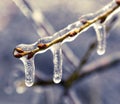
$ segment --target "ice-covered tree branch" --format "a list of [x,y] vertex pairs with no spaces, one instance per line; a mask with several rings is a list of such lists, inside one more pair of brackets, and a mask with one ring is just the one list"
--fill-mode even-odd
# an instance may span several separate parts
[[[97,12],[82,16],[79,21],[77,21],[69,25],[65,28],[54,34],[52,36],[40,38],[38,41],[32,44],[26,45],[28,44],[21,44],[17,46],[14,50],[14,55],[16,58],[20,58],[20,61],[21,59],[23,63],[25,68],[25,82],[27,86],[31,86],[33,84],[35,71],[34,61],[34,57],[37,53],[38,54],[45,52],[49,49],[52,51],[53,55],[54,71],[53,80],[55,83],[59,83],[61,81],[62,75],[62,54],[61,45],[64,43],[74,41],[77,37],[79,35],[83,32],[84,32],[91,27],[93,27],[95,30],[96,31],[98,44],[97,48],[97,52],[100,56],[101,55],[105,53],[106,43],[106,25],[113,16],[114,15],[120,11],[119,5],[120,7],[120,1],[118,0],[114,0],[109,4],[105,6],[105,7],[98,11]],[[76,78],[80,76],[76,70],[75,72],[68,80],[66,86],[70,86],[70,81],[72,82],[73,79],[78,79]],[[82,66],[87,59],[83,58],[83,63],[80,64],[80,68]],[[51,83],[51,80],[50,82],[47,83]]]
[[101,23],[105,21],[105,19],[119,7],[119,5],[117,5],[112,8],[108,8],[111,10],[105,11],[106,12],[97,16],[91,20],[84,20],[84,18],[82,18],[83,20],[78,21],[78,25],[80,21],[83,25],[81,26],[79,27],[81,28],[76,28],[65,34],[62,34],[62,36],[56,38],[50,42],[46,43],[47,44],[41,43],[37,44],[37,47],[34,49],[30,51],[25,51],[19,48],[15,48],[15,51],[19,52],[16,54],[15,52],[14,56],[17,58],[21,58],[23,56],[28,55],[28,59],[30,58],[36,53],[40,51],[42,51],[50,47],[55,44],[62,42],[67,38],[77,36],[75,35],[80,35],[77,33],[81,33],[79,32],[83,31],[91,25],[98,21],[101,21]]

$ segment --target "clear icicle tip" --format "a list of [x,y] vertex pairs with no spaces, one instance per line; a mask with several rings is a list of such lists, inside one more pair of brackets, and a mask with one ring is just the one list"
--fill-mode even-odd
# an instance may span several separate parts
[[104,49],[100,48],[102,49],[97,49],[98,56],[99,55],[103,55],[105,53],[105,49]]
[[59,83],[61,82],[61,79],[58,75],[58,77],[54,77],[53,79],[54,83],[58,84]]
[[33,82],[29,81],[25,81],[25,85],[28,87],[31,87],[32,86],[34,82],[32,81]]

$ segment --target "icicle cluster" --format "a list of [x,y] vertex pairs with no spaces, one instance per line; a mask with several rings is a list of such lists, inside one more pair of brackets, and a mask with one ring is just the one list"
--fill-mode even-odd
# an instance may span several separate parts
[[[61,42],[57,43],[58,44],[53,44],[52,46],[48,48],[35,53],[35,54],[26,55],[20,58],[21,61],[23,62],[25,70],[25,84],[28,86],[32,86],[34,81],[35,68],[34,63],[34,58],[36,54],[40,54],[47,51],[48,49],[51,50],[51,51],[53,55],[54,70],[53,75],[53,80],[55,83],[59,83],[61,81],[62,75],[62,52],[61,45],[66,42],[69,42],[74,41],[75,37],[76,39],[79,33],[80,34],[85,31],[89,28],[92,27],[94,28],[97,35],[97,39],[98,43],[97,52],[100,56],[101,55],[105,53],[106,43],[106,24],[112,17],[113,13],[109,16],[108,17],[110,18],[104,18],[101,20],[96,22],[79,32],[73,37],[68,37]],[[115,1],[113,1],[113,2],[104,7],[103,9],[95,13],[82,16],[80,19],[80,21],[77,21],[69,25],[65,28],[56,33],[52,36],[41,38],[36,42],[32,44],[26,45],[28,44],[21,44],[16,47],[18,49],[22,49],[18,51],[14,50],[14,55],[18,53],[18,52],[25,51],[31,51],[36,49],[37,47],[38,49],[38,44],[46,44],[68,33],[73,31],[73,29],[78,29],[85,24],[85,22],[93,19],[97,16],[101,15],[102,14],[106,11],[112,8],[116,5],[117,5]],[[120,11],[119,7],[114,13],[118,13]]]

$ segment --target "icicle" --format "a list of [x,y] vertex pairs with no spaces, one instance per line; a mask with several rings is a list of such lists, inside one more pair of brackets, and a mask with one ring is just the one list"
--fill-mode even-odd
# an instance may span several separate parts
[[61,81],[62,75],[62,56],[61,47],[61,43],[57,43],[59,44],[54,45],[52,50],[53,56],[54,70],[53,79],[54,83],[59,83]]
[[24,65],[25,73],[25,82],[26,86],[30,87],[31,86],[32,86],[34,82],[35,70],[34,62],[34,58],[28,59],[27,59],[23,57],[22,59],[21,59]]
[[[26,86],[30,87],[31,86],[33,85],[34,81],[35,71],[34,60],[34,56],[32,56],[29,60],[28,55],[22,57],[19,59],[23,62],[25,71],[25,82]],[[33,50],[36,46],[36,42],[35,44],[31,44],[29,45],[25,44],[21,44],[16,47],[17,48],[21,49],[21,53],[23,51],[29,51]],[[16,51],[13,53],[15,54],[18,52]]]
[[97,52],[99,55],[103,55],[105,53],[106,45],[106,37],[105,26],[103,24],[99,24],[99,22],[97,25],[97,22],[94,26],[94,28],[96,32],[98,44],[97,48]]

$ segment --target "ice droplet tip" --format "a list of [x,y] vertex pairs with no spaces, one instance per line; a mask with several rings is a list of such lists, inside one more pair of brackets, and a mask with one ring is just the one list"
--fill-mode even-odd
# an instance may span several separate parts
[[25,82],[25,84],[27,87],[31,87],[33,84],[33,82]]
[[61,81],[60,77],[59,79],[57,78],[53,78],[53,82],[57,84],[61,82]]
[[100,50],[97,50],[98,55],[103,55],[105,52],[106,51],[102,49],[98,49]]

